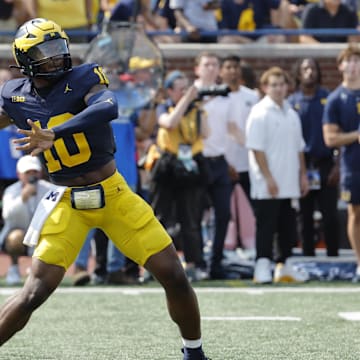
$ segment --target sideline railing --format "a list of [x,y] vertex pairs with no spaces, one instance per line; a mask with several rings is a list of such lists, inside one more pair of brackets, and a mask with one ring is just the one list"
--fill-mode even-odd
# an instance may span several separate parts
[[[229,44],[215,43],[189,43],[185,42],[175,43],[158,43],[159,48],[163,53],[164,57],[170,59],[195,57],[201,51],[210,51],[222,56],[235,53],[243,58],[261,58],[265,56],[268,58],[297,58],[305,56],[328,58],[335,58],[342,49],[347,46],[347,43],[324,43],[310,44],[288,43],[276,43],[272,44],[255,42],[247,44],[237,44],[233,43]],[[360,35],[360,31],[351,29],[264,29],[251,32],[242,32],[230,30],[225,30],[202,32],[200,33],[205,36],[224,35],[254,35],[252,36],[275,34],[293,35],[306,34],[317,34],[321,36],[336,34],[339,36],[350,35]],[[77,43],[71,42],[70,49],[72,55],[77,58],[82,58],[86,51],[89,43]],[[0,59],[10,61],[13,59],[11,49],[11,41],[0,44]],[[151,37],[161,35],[177,36],[180,34],[173,31],[154,31],[146,33]],[[100,32],[88,31],[68,31],[69,36],[87,35],[93,37]],[[0,37],[3,35],[9,35],[13,36],[16,32],[0,30]]]
[[[200,31],[200,35],[206,37],[223,36],[227,35],[234,36],[243,36],[253,38],[266,35],[284,35],[288,36],[301,35],[312,35],[321,37],[332,36],[340,37],[354,35],[360,35],[360,30],[349,28],[341,28],[303,29],[299,29],[267,28],[265,29],[259,29],[252,31],[244,31],[220,29],[215,31]],[[163,35],[170,36],[187,35],[185,31],[178,32],[171,30],[159,30],[155,31],[146,31],[147,35],[151,37]],[[99,31],[75,30],[66,30],[67,34],[70,36],[86,36],[92,38],[101,32]],[[0,36],[14,36],[17,31],[0,30]]]

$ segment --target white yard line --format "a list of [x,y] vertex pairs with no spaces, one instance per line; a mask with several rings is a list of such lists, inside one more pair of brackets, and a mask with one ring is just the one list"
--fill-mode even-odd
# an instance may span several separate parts
[[[213,287],[201,288],[195,288],[196,293],[200,294],[205,293],[209,294],[214,293],[219,293],[223,294],[230,293],[234,293],[254,295],[260,295],[270,293],[296,293],[300,294],[313,293],[325,294],[338,293],[346,294],[347,293],[360,293],[360,287],[353,287],[355,286],[347,287],[344,286],[340,287],[263,287],[236,288]],[[165,291],[161,288],[147,288],[135,286],[131,287],[111,287],[91,286],[89,287],[59,287],[56,291],[57,294],[90,294],[115,293],[128,295],[151,294],[163,293]],[[9,295],[19,291],[20,288],[16,287],[5,287],[0,289],[0,295]]]
[[346,320],[353,321],[360,321],[360,312],[340,312],[338,313],[339,317],[340,317]]

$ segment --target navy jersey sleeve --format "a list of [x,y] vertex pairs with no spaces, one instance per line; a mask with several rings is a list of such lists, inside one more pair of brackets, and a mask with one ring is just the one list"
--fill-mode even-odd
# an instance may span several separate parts
[[335,96],[335,93],[332,93],[328,98],[326,104],[325,103],[324,110],[322,120],[323,124],[335,124],[339,125],[339,118],[338,97]]

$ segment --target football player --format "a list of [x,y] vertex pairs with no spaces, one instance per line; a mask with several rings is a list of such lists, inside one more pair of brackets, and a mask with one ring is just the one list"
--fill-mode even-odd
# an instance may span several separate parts
[[0,127],[15,123],[23,137],[16,142],[18,149],[39,156],[48,173],[50,181],[58,186],[56,190],[48,193],[40,204],[23,242],[35,246],[30,273],[21,291],[7,301],[0,311],[0,346],[26,325],[33,311],[41,305],[59,285],[66,271],[74,261],[89,230],[94,227],[103,229],[123,254],[146,268],[161,284],[165,289],[170,316],[178,324],[183,341],[184,359],[206,359],[201,346],[200,315],[196,296],[185,275],[171,239],[155,217],[149,205],[138,196],[132,192],[116,168],[114,158],[115,147],[110,121],[118,116],[118,107],[113,93],[107,89],[108,79],[97,64],[83,64],[73,68],[68,46],[68,38],[59,25],[49,20],[37,18],[27,22],[18,30],[13,43],[13,53],[18,66],[25,77],[6,82],[0,90]]

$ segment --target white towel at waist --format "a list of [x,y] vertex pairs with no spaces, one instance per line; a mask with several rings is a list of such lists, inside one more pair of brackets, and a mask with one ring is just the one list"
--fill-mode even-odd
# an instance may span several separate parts
[[58,203],[62,197],[67,187],[61,186],[57,186],[57,187],[48,191],[43,197],[39,203],[32,218],[31,222],[23,240],[23,244],[32,247],[37,245],[42,228],[46,220],[52,211]]

